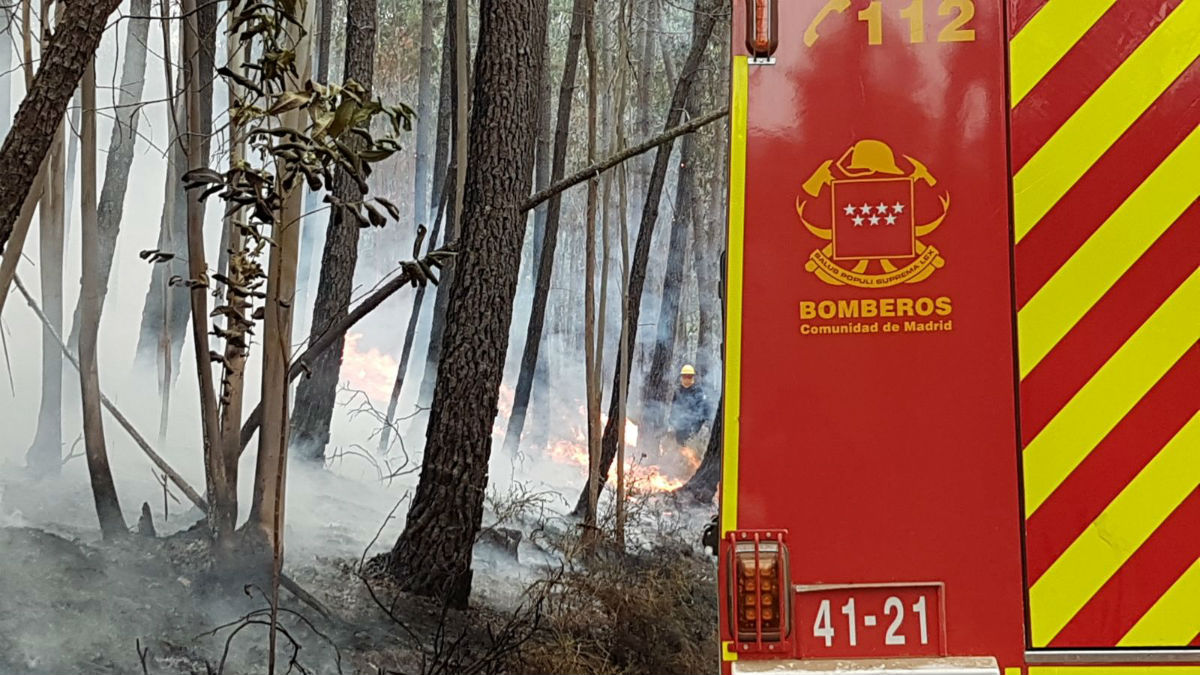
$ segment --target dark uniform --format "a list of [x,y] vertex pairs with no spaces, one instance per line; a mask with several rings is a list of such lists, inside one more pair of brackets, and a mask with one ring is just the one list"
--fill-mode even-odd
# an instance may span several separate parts
[[674,397],[670,418],[670,427],[676,441],[680,446],[684,445],[699,432],[705,423],[709,421],[712,413],[706,396],[700,386],[694,385],[690,387],[679,386]]

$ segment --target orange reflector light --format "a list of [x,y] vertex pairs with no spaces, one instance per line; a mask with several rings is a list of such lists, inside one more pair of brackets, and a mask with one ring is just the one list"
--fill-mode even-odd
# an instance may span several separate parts
[[746,45],[751,57],[760,58],[767,58],[775,51],[778,42],[777,5],[778,0],[745,0],[747,13],[746,30]]
[[790,633],[791,596],[788,555],[782,532],[757,532],[742,531],[730,533],[730,577],[728,586],[733,637],[739,651],[759,650],[768,642],[770,651],[786,640]]

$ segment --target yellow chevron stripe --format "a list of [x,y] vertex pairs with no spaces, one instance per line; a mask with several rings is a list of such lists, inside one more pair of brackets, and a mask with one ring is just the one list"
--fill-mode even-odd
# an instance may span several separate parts
[[1030,589],[1031,638],[1034,647],[1045,647],[1200,482],[1200,413],[1197,413],[1086,529]]
[[1014,108],[1117,0],[1092,0],[1082,3],[1077,0],[1049,0],[1012,40],[1010,49],[1011,71],[1011,104]]
[[1034,666],[1029,668],[1029,675],[1142,675],[1148,672],[1157,675],[1200,675],[1200,666],[1178,665],[1148,665],[1126,666]]
[[1200,560],[1196,560],[1189,568],[1124,636],[1117,645],[1123,647],[1163,646],[1186,645],[1200,632],[1200,568]]
[[1020,374],[1023,379],[1086,313],[1188,207],[1200,194],[1200,181],[1195,178],[1200,161],[1200,126],[1176,148],[1134,192],[1089,238],[1019,312],[1019,355]]
[[1098,371],[1026,447],[1023,452],[1026,516],[1030,517],[1109,432],[1169,369],[1200,337],[1200,268],[1178,288]]
[[740,414],[740,378],[742,335],[742,313],[744,246],[744,218],[748,105],[748,61],[746,56],[734,56],[731,80],[731,111],[730,130],[731,134],[728,221],[728,239],[726,297],[726,328],[724,428],[722,464],[720,520],[722,537],[737,527]]
[[[1013,180],[1015,237],[1019,242],[1067,191],[1200,53],[1200,0],[1184,0],[1017,173]],[[1077,12],[1093,2],[1068,2]]]

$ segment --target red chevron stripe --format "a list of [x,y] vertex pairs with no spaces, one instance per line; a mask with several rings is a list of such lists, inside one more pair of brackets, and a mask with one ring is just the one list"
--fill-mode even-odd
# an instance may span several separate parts
[[1200,634],[1198,634],[1189,644],[1189,646],[1200,646]]
[[1196,240],[1200,227],[1200,202],[1196,202],[1182,215],[1105,294],[1020,383],[1022,445],[1028,445],[1066,404],[1193,271],[1200,267],[1200,243]]
[[1119,641],[1187,569],[1200,555],[1200,538],[1195,536],[1200,527],[1200,488],[1197,488],[1093,597],[1050,643],[1050,647],[1112,647]]
[[1200,399],[1195,394],[1196,382],[1200,381],[1200,342],[1191,348],[1098,445],[1027,521],[1027,573],[1031,584],[1035,582],[1178,431],[1200,408]]
[[1012,112],[1012,158],[1014,171],[1020,169],[1053,134],[1133,52],[1182,0],[1118,0],[1022,100]]
[[1034,295],[1136,188],[1183,140],[1200,122],[1200,61],[1194,62],[1086,173],[1018,244],[1016,258],[1017,305],[1021,308]]
[[1010,35],[1015,36],[1029,21],[1049,0],[1015,0],[1010,6],[1009,22],[1010,28]]

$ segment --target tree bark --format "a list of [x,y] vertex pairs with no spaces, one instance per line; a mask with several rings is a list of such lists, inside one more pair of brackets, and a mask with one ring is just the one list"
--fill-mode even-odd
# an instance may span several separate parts
[[[631,353],[636,341],[641,299],[644,288],[651,241],[657,220],[659,204],[673,143],[668,142],[658,146],[640,221],[630,276],[622,331]],[[670,129],[678,124],[695,78],[701,58],[716,24],[720,0],[696,0],[690,49],[674,89],[664,129]],[[602,486],[617,452],[617,429],[625,420],[617,418],[619,393],[627,388],[629,383],[628,372],[614,376],[613,391],[602,447],[601,467],[597,478]],[[585,512],[587,496],[585,489],[580,495],[573,513],[578,517]]]
[[435,92],[433,80],[434,56],[433,30],[438,4],[437,0],[422,0],[421,5],[420,49],[418,73],[416,144],[414,175],[414,218],[417,223],[425,224],[434,216],[430,213],[429,202],[431,145],[433,133],[437,123],[433,98]]
[[[189,274],[186,262],[180,254],[187,245],[187,199],[181,178],[188,165],[184,140],[177,125],[184,117],[180,95],[171,118],[176,121],[171,131],[179,135],[170,153],[165,190],[169,196],[165,198],[157,249],[177,255],[171,261],[154,265],[144,305],[137,349],[137,361],[148,370],[150,365],[156,364],[163,382],[169,387],[177,376],[190,314],[188,294],[182,289],[170,287],[167,281],[175,275],[185,279]],[[199,131],[201,135],[201,155],[207,165],[210,150],[212,130],[213,80],[215,73],[215,38],[217,26],[216,3],[201,0],[197,3],[196,18],[199,35]],[[178,91],[184,91],[181,73]],[[203,221],[204,206],[201,202],[201,217]]]
[[545,0],[481,0],[479,41],[470,129],[470,163],[466,174],[458,266],[462,270],[451,290],[444,349],[439,366],[420,479],[404,531],[392,550],[389,569],[402,588],[422,595],[435,596],[452,606],[466,607],[471,587],[471,553],[482,519],[492,432],[509,333],[526,219],[518,204],[530,188],[537,118],[528,114],[537,103],[547,24]]
[[[596,311],[596,224],[598,193],[597,178],[588,182],[586,203],[584,343],[585,351],[585,379],[589,467],[588,506],[584,521],[585,543],[595,544],[597,533],[597,511],[599,496],[599,484],[596,477],[600,459],[601,430],[600,410],[603,385],[601,381],[603,354],[603,325],[597,326]],[[590,165],[596,161],[598,99],[597,94],[597,60],[595,40],[595,2],[590,2],[584,19],[585,45],[588,73],[587,144],[587,158]]]
[[59,123],[89,61],[95,54],[110,15],[120,4],[120,0],[62,0],[56,28],[44,51],[31,88],[22,102],[13,121],[13,132],[6,136],[0,150],[0,250],[6,244],[25,198],[38,172],[39,166],[53,143]]
[[[292,444],[299,457],[323,464],[328,441],[342,359],[344,336],[339,336],[332,346],[314,359],[310,367],[310,376],[299,383],[292,418]],[[314,341],[330,326],[346,315],[349,306],[358,254],[359,225],[343,208],[334,206],[330,213],[311,328],[310,341]],[[346,43],[344,69],[345,78],[355,80],[370,92],[373,82],[377,0],[350,0],[347,8]],[[353,178],[340,167],[335,174],[332,190],[337,203],[358,204],[363,196]],[[350,140],[351,145],[359,144],[361,139]]]
[[82,137],[81,204],[82,256],[81,317],[85,324],[79,336],[79,366],[85,451],[94,500],[103,537],[112,540],[128,533],[108,461],[100,397],[97,350],[99,318],[99,291],[100,285],[97,204],[96,82],[94,63],[85,72],[82,87]]
[[[303,209],[303,181],[297,181],[290,191],[280,190],[282,204],[276,215],[264,303],[263,364],[261,388],[261,422],[252,501],[249,518],[244,526],[253,552],[261,554],[268,550],[273,553],[273,575],[278,572],[282,544],[289,426],[289,371],[292,349],[292,301],[295,295],[300,226]],[[300,34],[311,26],[311,4],[299,27],[293,25],[289,30],[293,34],[298,75],[288,86],[298,90],[311,75],[311,38]],[[307,112],[300,107],[281,115],[280,124],[302,130]]]
[[[301,331],[312,329],[303,323],[308,306],[308,299],[312,293],[312,271],[317,258],[317,249],[324,246],[324,235],[323,226],[328,223],[318,218],[309,217],[302,222],[301,238],[297,272],[297,293],[294,305],[300,312],[301,323],[296,328]],[[316,81],[323,83],[329,83],[330,72],[333,8],[334,0],[313,0],[316,5],[315,9],[318,15],[318,24],[315,39],[315,57]],[[321,200],[318,192],[309,190],[305,187],[304,213],[311,214],[321,209]]]
[[[672,380],[677,367],[675,353],[680,303],[684,283],[688,229],[693,225],[695,189],[695,147],[694,136],[688,135],[682,140],[676,179],[676,194],[655,337],[649,371],[645,379],[642,394],[642,413],[639,437],[639,451],[653,457],[658,455],[672,401]],[[696,97],[693,92],[685,106],[685,112],[690,116],[695,115]]]
[[[52,324],[42,329],[42,388],[37,429],[33,443],[27,453],[27,465],[35,475],[57,475],[61,470],[62,444],[62,357],[54,347],[51,329],[61,334],[63,325],[63,295],[64,223],[66,210],[64,185],[65,175],[65,124],[59,124],[53,138],[47,181],[39,213],[39,271],[42,303]],[[51,38],[49,19],[51,2],[42,0],[43,45],[49,45]]]
[[[99,308],[98,315],[102,313],[107,293],[117,238],[124,213],[124,204],[135,147],[140,116],[137,104],[141,101],[144,89],[151,0],[132,0],[125,38],[126,49],[122,69],[119,93],[106,163],[103,186],[100,193],[98,212],[99,252]],[[81,325],[82,297],[76,307],[69,345],[77,345]]]
[[[557,244],[561,207],[561,196],[557,194],[549,198],[539,254],[538,269],[528,325],[512,410],[506,429],[504,451],[509,455],[515,455],[519,448],[537,368]],[[564,176],[574,89],[577,77],[580,50],[583,38],[584,17],[593,9],[596,0],[574,0],[563,73],[559,89],[550,182],[555,183]]]
[[[220,421],[209,348],[208,271],[204,245],[204,212],[199,196],[203,191],[202,186],[186,192],[186,241],[193,351],[196,367],[200,396],[202,444],[206,483],[206,499],[211,506],[209,526],[215,540],[226,541],[233,530],[236,513],[236,486],[230,486],[226,476],[226,464],[220,441]],[[208,167],[208,157],[202,147],[204,113],[201,104],[202,69],[200,30],[196,0],[182,0],[182,10],[185,20],[182,29],[183,54],[186,61],[185,91],[187,167],[189,172]]]
[[[452,189],[454,196],[450,203],[445,226],[445,242],[450,243],[457,239],[462,211],[464,176],[466,168],[466,118],[469,108],[468,96],[470,77],[467,56],[470,42],[466,10],[460,12],[457,0],[447,3],[446,41],[453,47],[450,74],[450,83],[453,90],[452,115],[450,123],[451,146],[454,156],[451,165],[453,172],[443,189]],[[426,356],[425,369],[418,397],[418,406],[425,407],[431,405],[443,343],[450,294],[454,280],[454,268],[446,270],[435,293],[431,329]]]
[[[420,285],[416,291],[402,348],[401,354],[382,429],[378,448],[381,455],[389,452],[392,425],[407,372],[427,285]],[[445,204],[444,200],[438,207],[429,241],[436,242],[441,230]],[[414,250],[414,257],[419,257],[419,251]]]

